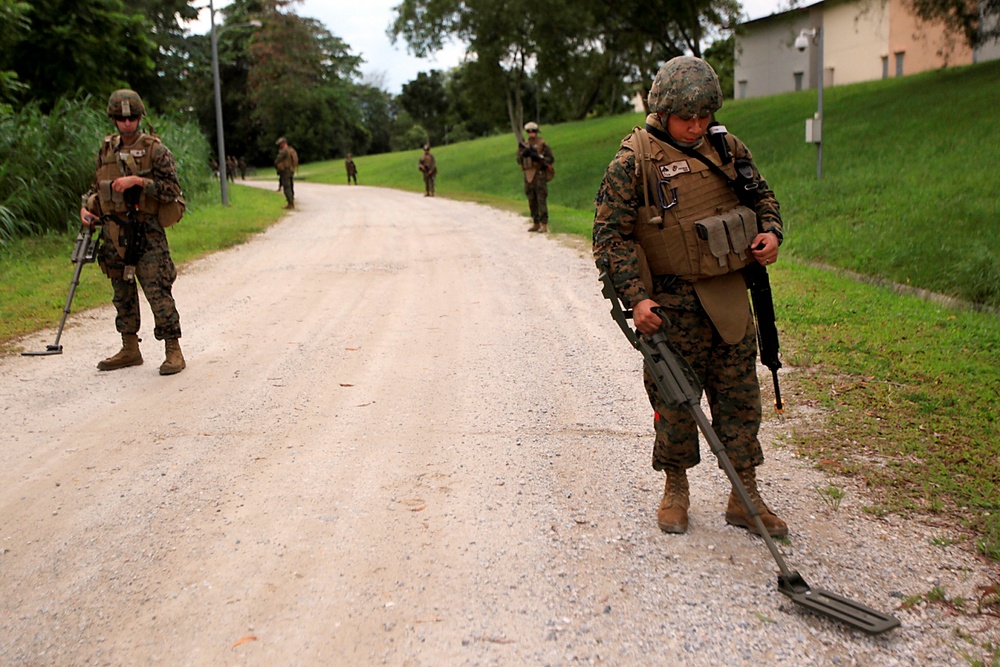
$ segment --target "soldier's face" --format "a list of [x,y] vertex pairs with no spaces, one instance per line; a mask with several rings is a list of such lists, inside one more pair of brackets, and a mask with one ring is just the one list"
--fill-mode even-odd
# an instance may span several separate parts
[[114,120],[119,133],[123,136],[127,136],[134,135],[137,131],[140,118],[138,116],[128,117],[116,116]]
[[686,143],[692,143],[697,141],[704,135],[711,120],[711,115],[693,117],[689,119],[685,119],[678,115],[674,114],[669,114],[667,121],[667,131],[675,140]]

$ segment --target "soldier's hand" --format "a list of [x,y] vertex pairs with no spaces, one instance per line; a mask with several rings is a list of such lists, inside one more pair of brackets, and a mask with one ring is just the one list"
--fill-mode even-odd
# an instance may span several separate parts
[[144,179],[139,176],[123,176],[116,179],[112,182],[112,189],[118,192],[123,192],[131,187],[138,186],[142,187],[145,183]]
[[772,264],[777,260],[779,245],[778,236],[771,232],[764,232],[757,235],[751,244],[752,253],[757,261],[761,264],[766,266]]
[[633,306],[633,321],[637,329],[643,334],[648,336],[657,332],[663,324],[663,320],[653,312],[653,308],[657,308],[660,305],[654,300],[650,299],[646,299]]
[[94,230],[99,219],[98,217],[93,215],[85,208],[81,208],[80,213],[81,224],[91,230]]

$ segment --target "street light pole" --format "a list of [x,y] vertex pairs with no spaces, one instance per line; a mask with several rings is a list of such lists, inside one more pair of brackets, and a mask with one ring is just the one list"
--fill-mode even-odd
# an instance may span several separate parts
[[800,51],[805,51],[811,41],[815,40],[818,49],[817,58],[817,90],[818,94],[817,111],[813,119],[806,120],[806,141],[815,143],[817,147],[817,179],[822,180],[822,155],[823,147],[822,142],[823,118],[824,67],[823,62],[824,48],[822,26],[810,29],[802,29],[794,43],[795,47]]
[[[823,33],[822,26],[815,29],[817,35],[818,47],[818,56],[817,60],[818,78],[817,86],[818,94],[818,108],[817,115],[822,133],[824,105],[823,98],[825,71],[824,73],[824,54]],[[822,163],[823,149],[822,134],[820,140],[817,144],[817,179],[822,180]]]
[[220,78],[218,54],[218,38],[226,29],[238,27],[259,27],[263,24],[256,19],[247,23],[228,25],[216,30],[214,5],[213,0],[209,0],[210,18],[210,40],[211,46],[217,137],[221,200],[223,206],[229,206],[223,121]]
[[221,88],[218,55],[218,36],[214,20],[215,14],[213,1],[209,0],[210,16],[210,37],[212,60],[215,108],[218,152],[218,161],[221,191],[221,202],[223,206],[229,206],[225,157],[225,149],[223,123],[221,95]]

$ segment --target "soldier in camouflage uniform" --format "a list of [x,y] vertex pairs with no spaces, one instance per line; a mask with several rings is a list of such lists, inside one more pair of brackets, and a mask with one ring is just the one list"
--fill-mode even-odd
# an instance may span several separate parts
[[275,142],[279,149],[275,162],[275,167],[279,177],[279,187],[283,192],[287,203],[285,209],[294,209],[294,175],[298,166],[298,158],[297,151],[287,143],[286,137],[281,137]]
[[435,194],[435,182],[438,171],[436,165],[436,161],[434,157],[431,153],[429,144],[424,146],[424,153],[418,161],[418,168],[422,174],[425,186],[425,196],[433,197]]
[[[771,536],[786,536],[788,526],[763,503],[757,486],[755,470],[764,460],[757,436],[762,412],[756,369],[756,337],[741,268],[750,262],[775,263],[783,236],[778,202],[755,166],[748,147],[711,120],[724,101],[715,71],[700,58],[682,56],[669,61],[660,68],[648,96],[650,109],[645,128],[635,128],[608,167],[596,198],[593,245],[595,259],[608,258],[612,280],[622,301],[633,310],[633,323],[642,334],[651,335],[663,325],[672,344],[693,366],[706,393],[716,431]],[[699,463],[698,431],[688,411],[666,405],[646,368],[644,382],[654,413],[653,467],[666,473],[665,489],[656,518],[663,532],[680,533],[687,531],[689,500],[686,470]],[[755,531],[755,523],[733,491],[725,514],[726,522]],[[734,184],[749,185],[754,195],[745,207],[735,194]],[[665,312],[666,322],[651,310],[659,305]]]
[[[157,137],[139,132],[139,123],[146,110],[138,94],[130,90],[118,90],[111,94],[106,113],[114,122],[118,132],[105,137],[97,158],[97,176],[90,190],[84,196],[80,214],[82,223],[92,227],[102,215],[101,246],[97,257],[102,270],[111,280],[117,314],[116,327],[123,340],[122,350],[98,363],[98,370],[106,371],[143,364],[139,346],[140,313],[137,283],[142,287],[155,319],[154,338],[165,341],[166,358],[158,370],[161,375],[177,374],[187,366],[179,345],[181,329],[172,289],[177,273],[171,257],[164,227],[180,219],[170,214],[183,201],[173,156]],[[137,217],[140,228],[139,240],[141,252],[131,277],[131,267],[125,267],[126,212],[125,193],[133,187],[141,188]]]
[[518,162],[524,174],[524,187],[533,221],[533,225],[527,230],[530,232],[548,233],[547,184],[551,177],[554,158],[550,145],[538,136],[539,128],[536,122],[529,122],[523,127],[528,134],[528,141],[519,145]]
[[352,154],[347,152],[345,159],[345,166],[347,177],[347,184],[350,185],[353,179],[353,184],[357,185],[357,167],[352,158]]

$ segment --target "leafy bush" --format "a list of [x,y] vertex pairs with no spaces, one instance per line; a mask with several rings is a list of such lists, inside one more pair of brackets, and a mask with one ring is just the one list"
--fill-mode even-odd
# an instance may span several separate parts
[[[77,224],[81,195],[88,189],[94,178],[96,154],[102,137],[112,131],[101,104],[96,104],[91,97],[78,100],[61,100],[49,114],[43,114],[37,104],[29,104],[16,113],[0,111],[0,248],[6,248],[11,240],[24,236],[66,232]],[[208,189],[210,173],[208,167],[209,146],[196,124],[171,118],[162,118],[152,123],[177,160],[179,177],[189,203]]]

